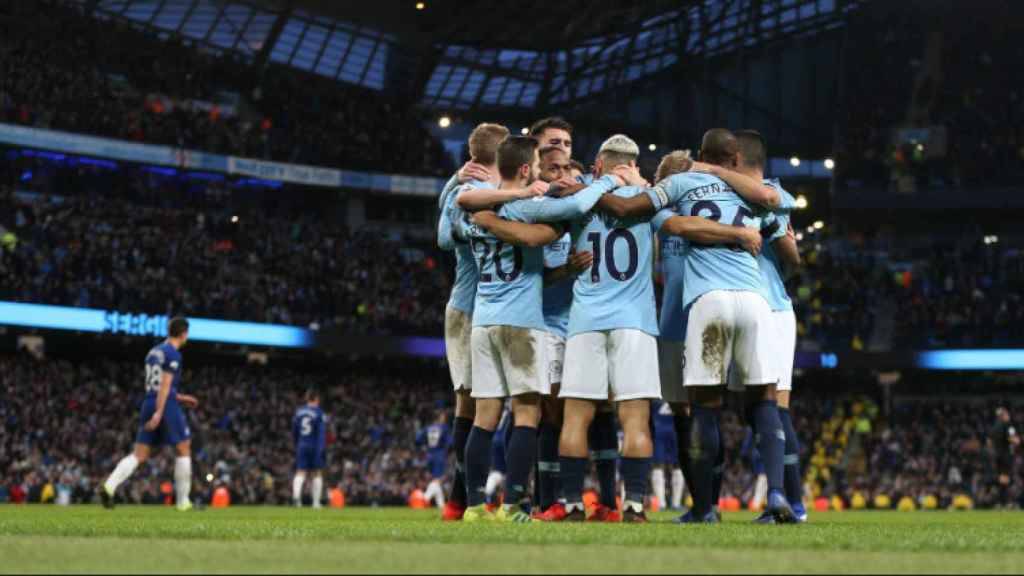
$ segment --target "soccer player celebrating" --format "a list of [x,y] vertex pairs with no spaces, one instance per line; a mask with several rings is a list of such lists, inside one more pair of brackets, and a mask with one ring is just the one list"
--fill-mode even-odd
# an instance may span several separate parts
[[[539,511],[548,515],[537,514],[539,518],[548,520],[564,516],[564,503],[558,501],[561,496],[559,477],[560,469],[558,447],[564,402],[558,398],[564,365],[565,343],[569,321],[569,314],[573,299],[573,281],[578,273],[590,267],[593,256],[588,252],[578,252],[571,248],[571,236],[567,232],[560,239],[544,247],[545,285],[542,301],[547,334],[545,351],[548,363],[547,377],[550,384],[550,394],[543,399],[538,441],[538,463],[536,480]],[[569,157],[563,148],[550,147],[540,150],[540,179],[549,183],[573,183]]]
[[168,338],[162,343],[151,349],[145,358],[145,385],[146,395],[140,411],[140,424],[133,453],[120,460],[115,469],[100,489],[100,495],[104,508],[113,508],[117,488],[143,463],[149,459],[153,448],[166,445],[174,446],[177,456],[174,469],[174,485],[178,511],[187,511],[193,507],[190,501],[191,481],[191,434],[182,407],[191,408],[198,406],[197,398],[177,392],[182,370],[182,358],[180,350],[188,340],[189,323],[184,317],[174,317],[168,323]]
[[[685,313],[683,305],[683,272],[687,241],[681,236],[669,234],[662,230],[658,234],[658,257],[660,261],[663,285],[662,302],[659,320],[659,360],[662,398],[669,407],[676,441],[678,469],[673,470],[673,502],[678,498],[681,505],[682,490],[690,481],[689,475],[690,449],[686,441],[690,436],[691,413],[682,378],[683,350],[685,335]],[[659,182],[672,175],[689,170],[693,164],[688,151],[677,150],[665,155],[658,166],[655,181]],[[662,426],[667,424],[665,416],[659,410]],[[677,206],[669,206],[668,210],[678,214]],[[655,475],[654,488],[657,493],[659,481]],[[656,451],[658,447],[658,436],[655,437]],[[664,485],[663,474],[659,484]]]
[[[751,409],[753,424],[759,432],[758,448],[765,462],[769,486],[767,509],[778,522],[793,522],[794,514],[783,492],[783,466],[785,438],[775,396],[778,376],[770,357],[769,340],[774,337],[771,310],[765,297],[758,264],[755,255],[719,244],[691,243],[685,262],[683,289],[684,305],[689,306],[684,354],[684,385],[690,390],[694,417],[689,445],[696,455],[692,463],[691,491],[694,495],[694,519],[699,522],[717,522],[712,501],[715,468],[720,456],[720,412],[730,371],[737,371],[739,382],[748,388],[747,396],[757,399]],[[735,227],[759,230],[774,222],[772,215],[762,218],[726,181],[712,174],[685,173],[672,176],[648,191],[649,200],[658,208],[679,203],[682,213],[732,223]],[[710,172],[721,172],[721,167],[735,166],[738,150],[736,137],[724,129],[712,129],[705,134],[701,150],[702,159],[720,168],[705,168]],[[779,192],[766,186],[766,204],[773,208],[780,204]],[[679,217],[668,211],[654,220],[668,222]]]
[[[451,217],[460,218],[462,214],[456,202],[461,182],[467,182],[483,192],[493,192],[497,184],[497,150],[500,143],[510,132],[502,125],[484,123],[476,127],[468,139],[471,160],[460,174],[453,176],[446,185],[439,199],[438,246],[445,250],[454,251],[456,260],[456,273],[445,316],[445,339],[447,360],[455,393],[455,418],[453,424],[454,471],[451,494],[443,513],[443,519],[449,521],[461,520],[465,507],[466,497],[464,463],[465,447],[475,413],[473,400],[471,396],[472,380],[470,337],[477,280],[477,271],[469,244],[465,242],[457,242],[452,233]],[[519,189],[503,198],[490,198],[497,202],[514,199]],[[467,173],[483,179],[479,181]]]
[[446,421],[446,415],[442,412],[438,416],[435,422],[418,432],[416,440],[417,446],[425,446],[427,451],[427,464],[432,479],[423,495],[428,502],[434,501],[438,508],[444,508],[446,504],[442,484],[447,464],[447,456],[452,444],[450,429]]
[[[529,517],[519,505],[529,501],[527,487],[537,452],[537,428],[540,416],[540,396],[549,393],[548,379],[543,377],[548,368],[544,355],[545,326],[541,301],[543,286],[543,247],[562,236],[554,226],[537,224],[538,237],[525,248],[504,243],[483,228],[486,218],[498,219],[498,214],[475,214],[472,225],[460,219],[455,222],[458,234],[471,240],[479,275],[473,320],[472,341],[473,398],[476,402],[476,414],[466,449],[466,474],[468,505],[464,519],[470,521],[487,519],[528,521]],[[545,197],[503,204],[498,213],[501,217],[527,223],[558,222],[577,217],[590,210],[602,194],[621,184],[618,178],[608,177],[576,194],[559,199]],[[513,429],[507,448],[506,505],[494,515],[485,508],[485,483],[490,467],[492,438],[500,417],[504,398],[512,398]],[[526,189],[536,180],[539,168],[536,139],[510,136],[502,142],[498,151],[498,168],[502,179],[501,190]]]
[[[775,180],[764,180],[764,169],[767,157],[765,141],[758,132],[750,130],[735,131],[738,147],[738,171],[777,189],[781,197],[780,206],[773,210],[777,224],[772,228],[757,258],[765,293],[771,310],[771,322],[774,335],[769,341],[769,358],[777,362],[776,371],[778,378],[776,397],[785,439],[784,464],[784,485],[786,497],[793,509],[797,521],[806,522],[807,514],[802,499],[802,482],[799,464],[800,445],[793,425],[790,407],[790,400],[796,343],[796,320],[791,299],[786,292],[785,277],[800,265],[800,256],[789,221],[791,212],[795,207],[795,199]],[[760,520],[769,523],[772,517],[766,513]]]
[[307,475],[312,471],[312,505],[314,509],[320,509],[322,504],[323,479],[322,472],[326,463],[326,435],[325,416],[320,406],[320,395],[315,389],[309,389],[305,394],[306,404],[298,409],[293,418],[292,432],[296,453],[296,473],[293,480],[293,503],[295,507],[302,507],[302,492]]

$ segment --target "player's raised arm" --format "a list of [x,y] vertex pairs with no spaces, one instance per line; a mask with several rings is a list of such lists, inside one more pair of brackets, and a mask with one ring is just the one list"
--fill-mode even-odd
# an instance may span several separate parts
[[730,244],[739,246],[753,256],[759,255],[762,245],[762,237],[758,230],[746,227],[723,225],[708,219],[697,216],[678,216],[673,213],[669,213],[660,224],[660,230],[672,235],[679,236],[699,244]]
[[466,186],[459,189],[456,201],[460,208],[467,211],[489,210],[504,203],[520,199],[544,196],[550,187],[548,183],[538,180],[528,187],[507,189],[481,188]]
[[486,230],[505,243],[523,247],[543,247],[558,239],[561,234],[554,226],[544,223],[530,224],[502,219],[492,211],[487,210],[474,213],[471,217],[472,223]]
[[691,168],[692,171],[712,174],[725,182],[738,194],[749,202],[771,209],[779,208],[781,202],[781,196],[778,190],[771,186],[765,184],[760,180],[733,170],[717,165],[700,162],[694,162]]

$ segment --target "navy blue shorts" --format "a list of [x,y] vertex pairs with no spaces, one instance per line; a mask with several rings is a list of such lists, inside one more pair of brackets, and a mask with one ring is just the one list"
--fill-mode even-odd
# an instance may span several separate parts
[[679,466],[678,453],[678,446],[676,433],[674,429],[656,428],[656,432],[654,440],[654,456],[653,460],[655,464],[666,464],[674,466]]
[[444,477],[448,465],[447,458],[447,454],[440,456],[428,456],[427,461],[429,470],[432,478],[436,479]]
[[191,432],[184,412],[176,400],[168,399],[165,405],[164,413],[159,427],[153,431],[147,431],[144,426],[152,417],[156,410],[156,397],[147,397],[142,405],[140,413],[140,425],[136,439],[136,443],[152,447],[169,446],[174,446],[191,439]]
[[297,450],[296,465],[296,470],[321,470],[325,468],[325,451],[320,449],[314,445],[300,445]]

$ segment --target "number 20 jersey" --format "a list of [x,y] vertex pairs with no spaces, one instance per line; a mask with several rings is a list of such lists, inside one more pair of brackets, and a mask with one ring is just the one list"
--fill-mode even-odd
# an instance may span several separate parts
[[[674,205],[678,214],[684,216],[700,216],[727,225],[751,227],[759,230],[775,218],[771,214],[760,215],[724,181],[710,174],[687,172],[670,176],[647,191],[657,210]],[[754,292],[764,296],[764,288],[757,259],[736,246],[714,245],[702,245],[688,241],[684,266],[683,289],[683,305],[687,306],[705,293],[716,290],[743,291]],[[661,221],[660,214],[655,217],[655,222]]]
[[[635,329],[657,337],[658,331],[656,305],[652,279],[653,255],[653,234],[651,223],[646,219],[619,220],[595,210],[574,224],[572,232],[577,252],[592,252],[593,263],[590,269],[582,272],[575,280],[569,326],[569,337],[586,332],[621,329]],[[615,189],[614,195],[629,198],[643,192],[634,186]]]

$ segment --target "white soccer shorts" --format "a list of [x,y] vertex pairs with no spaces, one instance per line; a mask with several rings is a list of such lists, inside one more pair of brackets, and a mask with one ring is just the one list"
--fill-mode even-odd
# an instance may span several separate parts
[[562,381],[563,375],[566,343],[564,338],[551,332],[546,332],[545,339],[546,357],[548,364],[547,377],[550,386],[560,385]]
[[470,348],[472,325],[472,317],[464,312],[448,306],[445,312],[445,336],[446,354],[453,386],[455,391],[472,390],[472,365]]
[[603,330],[572,335],[566,343],[565,366],[560,397],[593,400],[607,400],[622,401],[646,398],[656,399],[661,397],[661,386],[658,370],[658,355],[656,338],[642,331],[630,329]]
[[473,398],[507,398],[531,393],[550,394],[550,386],[547,375],[548,365],[546,357],[545,337],[547,333],[539,330],[508,326],[473,327],[471,339]]
[[684,342],[674,341],[658,340],[659,367],[662,399],[669,403],[684,403],[688,401],[683,382]]
[[[771,316],[773,335],[768,341],[769,361],[773,363],[775,372],[778,376],[777,391],[792,391],[792,377],[794,365],[796,340],[796,321],[794,312],[790,310],[784,311],[772,311]],[[736,369],[730,371],[729,391],[742,392],[746,387],[738,381]]]
[[684,355],[685,359],[683,374],[685,386],[719,386],[728,384],[731,371],[735,372],[736,382],[745,386],[777,383],[776,362],[771,359],[770,340],[775,337],[774,324],[771,311],[764,297],[755,292],[715,290],[702,295],[691,306],[688,320]]

